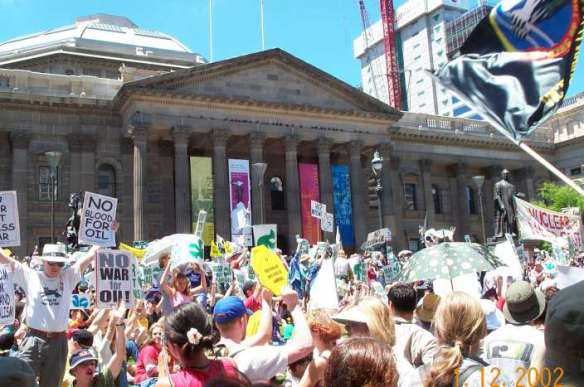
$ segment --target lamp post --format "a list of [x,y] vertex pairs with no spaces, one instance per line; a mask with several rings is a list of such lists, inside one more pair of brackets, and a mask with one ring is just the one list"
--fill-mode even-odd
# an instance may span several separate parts
[[375,151],[373,157],[371,161],[371,167],[376,181],[376,185],[375,189],[377,194],[378,204],[378,212],[379,228],[383,230],[383,223],[382,200],[382,196],[383,188],[381,184],[381,176],[383,165],[383,160],[378,151]]
[[484,183],[486,177],[478,175],[480,176],[473,176],[472,179],[477,189],[479,196],[479,201],[481,220],[481,226],[482,232],[483,242],[485,245],[487,241],[486,238],[485,228],[484,217],[483,203],[482,194],[482,187]]
[[49,165],[50,169],[49,182],[49,186],[51,205],[51,239],[52,243],[55,243],[54,222],[54,205],[57,194],[57,190],[56,179],[57,169],[60,163],[62,155],[62,152],[56,151],[50,151],[44,153],[47,158]]
[[264,179],[265,173],[267,169],[267,163],[263,163],[259,162],[261,163],[256,163],[252,164],[252,176],[254,184],[257,184],[258,188],[258,196],[260,208],[260,215],[259,224],[264,224],[264,204],[263,199],[264,191],[263,187],[264,183]]

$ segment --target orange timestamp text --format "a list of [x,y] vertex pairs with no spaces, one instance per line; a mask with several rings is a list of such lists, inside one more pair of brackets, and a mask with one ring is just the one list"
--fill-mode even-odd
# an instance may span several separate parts
[[[561,381],[564,375],[564,371],[561,367],[551,368],[529,368],[519,367],[515,369],[515,375],[510,375],[514,381],[510,384],[501,380],[502,372],[498,367],[481,368],[481,387],[563,387]],[[460,385],[460,369],[455,369],[455,387],[465,387],[465,385]]]

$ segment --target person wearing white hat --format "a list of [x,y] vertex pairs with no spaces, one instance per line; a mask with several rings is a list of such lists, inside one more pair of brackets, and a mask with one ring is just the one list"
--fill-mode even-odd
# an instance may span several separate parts
[[61,384],[64,374],[67,355],[68,351],[66,333],[72,291],[80,280],[83,272],[95,258],[98,246],[92,247],[86,255],[71,266],[64,268],[65,264],[69,262],[65,246],[61,244],[45,244],[40,258],[43,263],[43,270],[39,272],[28,267],[5,255],[0,250],[0,264],[8,264],[12,269],[14,283],[24,289],[27,296],[26,312],[28,331],[20,346],[18,357],[28,363],[40,379],[39,387],[53,387]]

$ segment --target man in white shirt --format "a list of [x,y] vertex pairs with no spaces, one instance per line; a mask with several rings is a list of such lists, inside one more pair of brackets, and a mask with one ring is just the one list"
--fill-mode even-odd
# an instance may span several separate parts
[[68,268],[64,268],[65,263],[69,261],[65,250],[65,246],[61,244],[46,244],[43,249],[43,253],[40,258],[43,262],[43,272],[36,271],[6,256],[0,250],[0,263],[9,265],[13,272],[14,282],[25,290],[27,297],[27,302],[25,312],[28,331],[20,346],[18,357],[28,363],[35,372],[36,376],[40,378],[39,387],[54,387],[61,384],[64,374],[68,351],[66,333],[72,291],[81,279],[81,274],[95,258],[97,246],[92,247],[86,256]]

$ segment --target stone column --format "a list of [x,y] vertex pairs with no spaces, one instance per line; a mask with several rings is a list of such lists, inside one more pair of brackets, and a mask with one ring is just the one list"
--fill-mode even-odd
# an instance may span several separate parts
[[81,152],[80,156],[81,164],[81,176],[80,180],[81,184],[81,189],[85,191],[95,192],[96,182],[96,167],[95,158],[96,142],[97,140],[95,136],[91,135],[84,135],[80,137]]
[[536,199],[536,191],[534,181],[535,170],[532,166],[528,166],[523,169],[522,173],[526,189],[525,196],[527,201],[531,201]]
[[294,251],[296,247],[296,235],[302,235],[301,217],[300,196],[298,168],[297,149],[299,138],[295,136],[287,136],[285,142],[286,183],[285,187],[287,204],[288,224],[288,243],[290,252]]
[[227,177],[228,172],[227,167],[227,163],[226,146],[229,134],[226,130],[216,129],[212,131],[213,139],[213,166],[214,202],[215,212],[214,216],[215,228],[215,233],[220,235],[224,238],[231,238],[230,219],[230,209],[229,204],[230,198],[229,194],[230,190]]
[[365,188],[362,184],[366,184],[367,179],[363,176],[363,172],[361,166],[361,152],[363,145],[362,141],[357,140],[350,142],[351,185],[353,210],[353,220],[355,235],[355,248],[358,249],[361,243],[365,241],[367,233],[367,214],[365,204],[367,197],[363,195]]
[[420,165],[422,186],[424,199],[425,216],[427,217],[427,221],[428,227],[433,227],[434,223],[435,210],[432,192],[432,185],[431,174],[432,160],[426,159],[420,161]]
[[32,247],[31,242],[35,245],[35,242],[30,241],[28,233],[29,229],[28,206],[28,149],[30,141],[30,132],[17,130],[10,133],[10,138],[12,146],[11,190],[15,190],[17,194],[20,230],[21,246],[12,249],[16,255],[22,256],[29,255],[32,251]]
[[171,129],[174,142],[174,183],[176,233],[191,233],[191,215],[189,195],[189,177],[188,173],[189,169],[188,146],[191,129],[176,127]]
[[[257,224],[261,224],[265,223],[265,215],[262,217],[265,212],[265,208],[262,209],[262,202],[265,203],[265,196],[266,192],[265,185],[265,177],[261,187],[262,193],[260,190],[260,182],[254,180],[255,175],[252,171],[251,175],[252,179],[251,183],[252,205],[252,223]],[[261,163],[264,161],[263,154],[263,144],[266,136],[260,132],[252,132],[249,137],[250,147],[250,160],[252,165],[251,169],[253,170],[253,164],[257,163]],[[260,195],[263,194],[262,199],[260,202]]]
[[79,192],[82,190],[81,179],[81,158],[82,146],[79,134],[71,134],[67,137],[69,146],[70,154],[70,193]]
[[145,240],[147,237],[147,224],[144,218],[144,200],[146,192],[147,153],[147,140],[148,132],[146,128],[142,127],[130,127],[130,133],[134,141],[133,150],[133,206],[134,240]]
[[493,236],[495,232],[494,223],[495,216],[494,193],[494,186],[500,178],[501,172],[503,168],[497,165],[495,166],[490,166],[485,169],[485,174],[486,178],[485,183],[483,190],[484,196],[484,202],[483,202],[485,214],[484,213],[485,221],[485,228],[488,239]]
[[394,227],[392,230],[392,246],[396,253],[396,255],[399,250],[408,248],[408,242],[405,236],[405,226],[403,222],[403,208],[404,210],[403,201],[404,191],[399,170],[400,166],[400,157],[389,155],[389,165],[388,174],[390,178],[390,183],[392,194],[391,203],[394,220]]
[[[330,154],[332,142],[329,138],[322,137],[318,139],[318,158],[320,193],[320,199],[322,203],[326,205],[328,213],[332,213],[334,217],[334,204],[333,199],[332,178],[330,160]],[[335,228],[333,225],[333,232],[323,232],[323,239],[332,242],[335,240]]]
[[458,209],[455,213],[456,227],[456,234],[459,240],[464,240],[464,235],[468,233],[467,225],[467,221],[466,221],[470,214],[466,192],[466,178],[467,168],[465,164],[459,163],[454,166],[456,185],[456,196],[453,196],[455,202],[459,202]]

